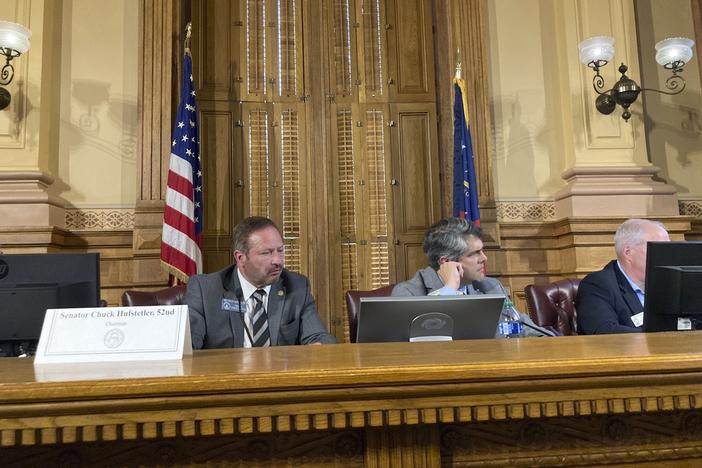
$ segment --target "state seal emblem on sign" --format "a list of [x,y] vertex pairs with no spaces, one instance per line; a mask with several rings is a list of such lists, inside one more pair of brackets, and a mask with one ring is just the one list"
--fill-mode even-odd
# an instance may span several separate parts
[[104,343],[106,347],[111,349],[116,348],[123,344],[125,337],[124,333],[120,329],[114,328],[107,331],[104,338]]

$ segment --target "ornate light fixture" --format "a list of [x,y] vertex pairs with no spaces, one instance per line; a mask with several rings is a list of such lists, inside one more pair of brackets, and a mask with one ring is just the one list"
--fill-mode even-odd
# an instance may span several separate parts
[[665,81],[665,86],[668,91],[640,87],[637,83],[626,75],[628,68],[623,62],[618,69],[621,74],[620,78],[611,89],[605,90],[604,79],[600,73],[600,69],[606,65],[614,57],[614,38],[605,36],[597,36],[582,41],[579,45],[580,61],[594,70],[593,87],[598,95],[595,102],[597,110],[603,114],[612,114],[618,103],[623,109],[622,117],[626,122],[631,116],[629,109],[630,105],[634,103],[642,91],[653,91],[669,95],[675,95],[680,93],[685,89],[686,83],[680,74],[683,70],[684,65],[692,58],[694,41],[680,37],[664,39],[655,45],[657,63],[673,74]]
[[18,57],[29,49],[31,32],[23,26],[15,23],[4,21],[0,21],[0,55],[5,57],[5,63],[0,70],[0,101],[0,110],[6,108],[9,104],[11,100],[10,94],[3,86],[9,85],[14,76],[14,68],[11,62],[14,58]]

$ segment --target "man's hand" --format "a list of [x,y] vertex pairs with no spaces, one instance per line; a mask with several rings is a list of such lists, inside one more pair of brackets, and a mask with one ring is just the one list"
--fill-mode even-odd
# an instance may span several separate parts
[[322,343],[320,342],[314,342],[312,343],[307,344],[309,345],[322,345]]
[[463,276],[463,267],[459,262],[449,261],[445,261],[439,266],[438,274],[445,286],[447,286],[457,290],[461,285],[461,280]]

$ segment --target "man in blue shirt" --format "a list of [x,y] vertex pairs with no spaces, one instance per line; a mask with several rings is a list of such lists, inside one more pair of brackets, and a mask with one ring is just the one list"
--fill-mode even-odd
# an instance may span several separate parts
[[578,330],[579,334],[598,334],[642,332],[643,312],[645,296],[645,278],[647,241],[670,241],[669,236],[664,226],[659,222],[642,219],[629,219],[622,224],[615,233],[614,241],[617,260],[613,260],[601,270],[587,275],[580,283],[575,304],[577,312]]

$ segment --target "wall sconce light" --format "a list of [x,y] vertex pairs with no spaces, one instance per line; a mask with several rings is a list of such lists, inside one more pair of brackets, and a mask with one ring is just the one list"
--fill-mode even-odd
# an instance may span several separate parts
[[628,68],[623,62],[618,69],[621,74],[620,78],[611,89],[605,90],[604,80],[600,73],[600,69],[606,65],[614,57],[614,38],[605,36],[599,36],[586,39],[579,44],[580,61],[594,70],[593,87],[598,95],[595,102],[597,110],[603,114],[611,114],[618,104],[624,109],[622,117],[626,122],[631,116],[629,106],[634,103],[641,91],[653,91],[669,95],[675,95],[680,93],[685,89],[686,83],[680,74],[683,70],[684,65],[692,58],[694,41],[686,38],[670,38],[662,40],[655,45],[657,63],[666,69],[671,71],[672,75],[666,79],[665,86],[669,91],[646,88],[642,88],[633,80],[626,75]]
[[0,70],[0,101],[0,110],[5,109],[9,104],[11,100],[10,94],[3,86],[9,85],[14,76],[14,68],[11,62],[14,58],[18,57],[29,49],[31,32],[23,26],[15,23],[4,21],[0,21],[0,55],[5,57],[5,63]]

